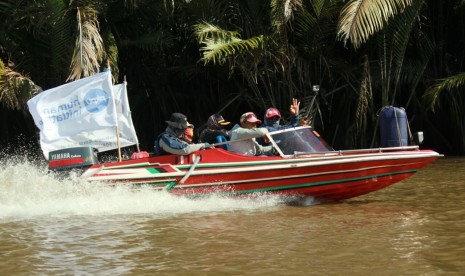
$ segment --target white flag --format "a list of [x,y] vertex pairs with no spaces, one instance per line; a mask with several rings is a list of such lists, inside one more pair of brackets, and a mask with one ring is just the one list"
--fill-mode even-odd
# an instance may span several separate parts
[[[119,147],[125,147],[138,144],[138,140],[132,120],[131,116],[126,87],[126,82],[118,85],[113,85],[112,89],[114,97],[115,109],[118,123],[119,143]],[[92,146],[101,152],[110,150],[117,149],[118,145],[116,137],[117,134],[115,128],[102,128],[100,129],[81,133],[79,137],[79,141],[86,141],[85,146]],[[91,141],[93,143],[87,143]]]
[[[40,137],[41,147],[46,158],[47,158],[50,151],[72,147],[85,146],[93,146],[101,150],[107,150],[111,143],[116,145],[116,133],[117,119],[114,96],[112,91],[111,74],[109,71],[101,73],[47,90],[41,93],[28,101],[29,110],[33,117],[36,125],[40,130]],[[101,137],[101,130],[106,130],[105,137]]]
[[127,92],[127,83],[126,82],[117,85],[113,85],[113,91],[115,99],[115,103],[118,121],[119,133],[121,147],[123,147],[138,144],[138,140],[136,132],[133,123],[129,103]]

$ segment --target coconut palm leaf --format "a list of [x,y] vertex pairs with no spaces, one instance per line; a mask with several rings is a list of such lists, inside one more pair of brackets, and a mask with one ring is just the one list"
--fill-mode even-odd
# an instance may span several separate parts
[[[382,106],[390,104],[393,105],[396,99],[397,91],[400,85],[401,76],[408,73],[404,69],[404,60],[406,56],[406,51],[410,41],[411,41],[411,34],[415,24],[418,20],[419,15],[424,4],[424,0],[412,0],[412,4],[404,9],[402,13],[398,14],[392,21],[383,31],[378,37],[378,46],[380,54],[380,70],[382,99],[381,104]],[[410,73],[422,75],[423,71],[417,70],[410,71]]]
[[302,7],[302,0],[288,0],[284,1],[280,0],[271,0],[271,23],[274,28],[276,33],[281,33],[285,34],[285,24],[289,22],[293,17],[294,12]]
[[408,6],[412,3],[412,0],[350,0],[341,11],[338,26],[337,37],[346,44],[349,39],[354,48],[359,48],[363,43],[367,41],[370,36],[384,28],[388,20]]
[[[39,17],[38,22],[37,31],[40,32],[40,38],[45,40],[49,48],[46,52],[48,56],[49,60],[48,59],[51,74],[57,76],[62,76],[67,72],[64,69],[68,66],[69,62],[66,57],[70,56],[69,55],[72,43],[72,38],[69,29],[69,22],[66,16],[68,9],[64,1],[56,0],[47,0],[43,2],[43,7],[39,5],[37,12]],[[30,9],[34,9],[34,5],[27,8]],[[30,15],[34,16],[33,11]]]
[[441,79],[434,85],[428,88],[424,96],[426,103],[430,109],[434,112],[436,107],[440,106],[440,95],[447,92],[460,92],[460,88],[462,88],[465,84],[465,71],[460,73],[446,78]]
[[14,71],[10,68],[4,66],[0,59],[0,101],[6,108],[16,110],[26,110],[26,103],[33,95],[42,91],[42,89],[38,86],[30,79],[26,76]]
[[97,17],[98,13],[96,10],[90,7],[77,7],[77,24],[78,32],[74,52],[71,63],[70,72],[69,76],[67,80],[75,80],[92,75],[99,71],[101,62],[105,55],[105,51],[103,41],[99,31],[99,22]]
[[207,23],[201,23],[194,26],[194,30],[199,43],[204,45],[200,49],[203,55],[201,59],[204,63],[223,64],[232,58],[238,55],[250,55],[254,49],[263,48],[264,40],[262,35],[243,40],[239,37],[238,32],[224,30],[217,26]]

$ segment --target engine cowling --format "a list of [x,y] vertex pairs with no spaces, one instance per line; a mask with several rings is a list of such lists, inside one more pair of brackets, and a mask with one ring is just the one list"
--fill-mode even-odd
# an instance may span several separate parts
[[91,147],[77,147],[73,148],[68,148],[49,152],[49,170],[61,171],[77,168],[86,168],[99,163],[97,154],[97,150]]

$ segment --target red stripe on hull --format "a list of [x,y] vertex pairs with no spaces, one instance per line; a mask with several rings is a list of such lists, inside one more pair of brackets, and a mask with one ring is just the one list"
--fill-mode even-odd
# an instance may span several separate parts
[[[208,162],[207,158],[203,159],[183,184],[177,184],[187,172],[189,166],[175,167],[168,167],[179,170],[174,175],[155,174],[151,177],[140,174],[141,177],[133,177],[129,174],[117,179],[104,181],[111,184],[150,185],[157,189],[163,189],[170,186],[170,192],[177,195],[195,196],[216,193],[228,196],[239,196],[263,193],[297,196],[311,196],[318,200],[325,201],[343,200],[372,192],[386,187],[407,178],[420,169],[437,158],[437,156],[424,156],[406,157],[401,155],[391,158],[377,155],[373,157],[365,155],[361,157],[351,158],[339,157],[333,158],[299,159],[295,161],[272,159],[258,159],[253,162],[236,162],[222,163]],[[119,166],[115,166],[108,170],[99,172],[93,180],[99,180],[98,176],[110,175]],[[136,167],[144,169],[159,167],[148,162]]]
[[[238,173],[222,176],[220,181],[220,176],[216,175],[211,176],[207,175],[192,177],[192,182],[176,186],[171,192],[182,195],[191,194],[189,195],[216,193],[239,194],[243,193],[264,192],[276,193],[290,195],[297,195],[312,196],[326,200],[340,200],[372,192],[393,184],[410,176],[419,169],[426,165],[429,161],[421,160],[421,162],[398,165],[399,164],[380,164],[374,163],[370,164],[369,169],[360,170],[360,168],[367,168],[366,164],[353,165],[349,167],[341,165],[327,165],[324,167],[314,168],[311,170],[307,167],[283,170]],[[207,185],[203,183],[209,183],[212,185]],[[193,182],[197,183],[192,186]]]
[[278,185],[272,185],[272,182],[267,182],[268,185],[262,185],[261,189],[257,189],[257,183],[244,185],[239,184],[221,185],[210,187],[206,187],[176,188],[171,190],[174,194],[181,195],[193,195],[217,193],[228,195],[238,195],[255,193],[260,192],[272,194],[295,196],[311,196],[318,200],[325,201],[334,201],[346,199],[366,194],[384,188],[411,176],[415,172],[408,172],[400,174],[381,176],[358,180],[345,180],[325,182],[315,182],[313,179],[312,182],[286,185],[282,182]]

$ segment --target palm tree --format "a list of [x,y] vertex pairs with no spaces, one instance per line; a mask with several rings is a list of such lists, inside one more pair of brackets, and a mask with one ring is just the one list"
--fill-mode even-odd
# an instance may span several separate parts
[[99,24],[98,20],[99,10],[103,10],[105,6],[97,1],[74,1],[66,2],[59,0],[22,1],[18,2],[9,0],[5,4],[0,6],[0,12],[3,16],[2,32],[6,35],[1,42],[3,55],[17,64],[15,70],[22,72],[29,72],[33,80],[45,87],[56,86],[66,80],[72,80],[91,75],[99,71],[106,57],[103,40],[99,32]]
[[4,107],[0,111],[2,136],[0,140],[8,142],[20,132],[32,135],[36,131],[26,110],[26,103],[33,95],[42,91],[41,87],[47,88],[61,84],[66,80],[72,80],[98,72],[99,66],[105,56],[102,45],[102,40],[98,31],[97,8],[105,7],[94,1],[83,1],[41,0],[37,1],[27,0],[23,1],[5,0],[0,5],[0,101]]
[[[338,37],[346,43],[350,40],[353,47],[357,49],[368,42],[369,37],[373,36],[378,44],[369,43],[365,46],[367,50],[374,49],[378,52],[370,58],[370,68],[365,74],[369,78],[365,78],[360,90],[357,112],[357,128],[366,129],[367,118],[378,118],[375,115],[380,108],[387,105],[403,106],[407,108],[411,103],[413,111],[418,111],[420,104],[417,100],[417,88],[423,78],[427,65],[431,58],[434,48],[434,44],[423,31],[421,16],[425,4],[425,0],[406,0],[376,1],[361,0],[357,1],[349,1],[342,10],[338,28]],[[377,119],[374,124],[371,146],[374,144],[377,130]],[[406,55],[412,49],[417,49],[417,55],[413,58]],[[364,87],[370,87],[370,89],[361,89]],[[366,113],[371,112],[371,116]]]

